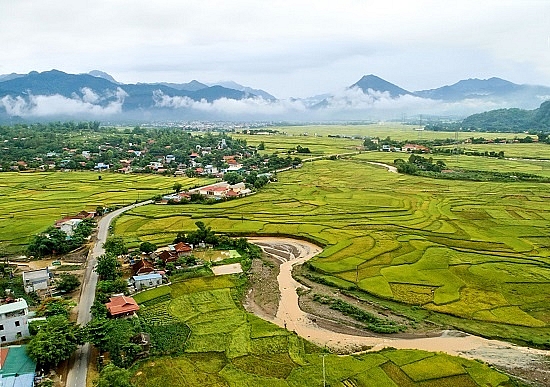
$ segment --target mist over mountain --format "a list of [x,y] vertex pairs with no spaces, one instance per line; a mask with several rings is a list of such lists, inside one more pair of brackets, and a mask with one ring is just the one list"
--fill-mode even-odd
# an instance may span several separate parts
[[356,87],[360,89],[365,93],[371,90],[384,93],[388,93],[391,98],[396,98],[403,95],[412,95],[414,94],[402,88],[379,77],[372,74],[361,77],[359,81],[350,86],[349,88],[354,88]]
[[119,84],[111,75],[105,72],[98,70],[91,70],[93,71],[88,72],[88,74],[93,76],[105,79],[113,83],[118,84]]
[[221,82],[211,83],[210,86],[218,85],[224,87],[241,91],[254,95],[261,97],[266,100],[270,100],[275,101],[277,98],[265,91],[260,89],[256,89],[244,86],[237,83],[233,81],[219,81]]
[[231,80],[209,84],[194,80],[187,83],[171,83],[167,82],[126,84],[116,81],[114,77],[102,71],[95,70],[85,74],[70,74],[57,70],[38,73],[0,75],[0,120],[20,119],[27,120],[56,119],[106,119],[110,121],[141,120],[279,120],[308,121],[400,119],[403,115],[409,116],[418,114],[463,118],[472,114],[496,109],[511,108],[534,109],[550,97],[550,87],[534,85],[519,85],[499,78],[462,80],[454,84],[432,89],[412,92],[372,74],[363,76],[356,82],[338,91],[305,98],[278,99],[266,91],[241,85]]

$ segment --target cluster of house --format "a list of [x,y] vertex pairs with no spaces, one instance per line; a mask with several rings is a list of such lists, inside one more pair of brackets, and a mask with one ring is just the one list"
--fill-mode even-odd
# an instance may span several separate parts
[[59,229],[65,232],[68,236],[72,236],[78,225],[85,219],[92,219],[96,217],[96,212],[82,211],[77,214],[73,216],[68,216],[58,220],[54,223],[54,227]]
[[[5,344],[17,341],[30,335],[29,330],[29,323],[34,320],[43,320],[46,318],[34,318],[34,312],[29,312],[29,308],[25,299],[21,298],[14,298],[9,295],[0,300],[0,386],[31,387],[35,385],[35,377],[36,363],[28,357],[26,349],[24,345],[11,345],[3,346]],[[8,290],[7,293],[11,294]]]
[[401,147],[397,147],[392,145],[387,144],[383,144],[381,148],[382,151],[389,152],[406,152],[410,153],[414,152],[429,153],[430,149],[429,148],[422,145],[414,144],[405,144],[405,145]]
[[212,198],[217,200],[227,198],[233,198],[245,196],[251,194],[252,190],[246,187],[244,182],[237,183],[232,185],[226,182],[220,182],[211,185],[199,188],[193,189],[187,192],[182,192],[165,195],[161,199],[160,204],[165,204],[169,202],[179,202],[183,200],[189,200],[192,194],[196,194],[197,193],[207,198]]
[[[7,295],[4,299],[0,299],[0,343],[11,342],[18,340],[25,337],[29,336],[29,331],[28,324],[33,319],[34,313],[29,311],[28,305],[24,298],[20,298],[16,299],[10,296],[10,292],[7,290]],[[34,292],[48,291],[51,279],[51,275],[48,269],[43,269],[23,272],[23,282],[24,288],[27,293]]]
[[[136,292],[144,289],[162,285],[165,275],[164,271],[155,269],[155,265],[150,261],[142,258],[131,264],[132,271],[134,275],[129,279],[128,283]],[[108,303],[105,304],[110,316],[116,318],[130,316],[139,310],[139,306],[132,297],[123,295],[117,295],[110,298]],[[152,259],[161,259],[165,264],[173,262],[182,257],[191,255],[194,246],[180,241],[179,243],[170,245],[163,249],[159,250],[151,255]]]

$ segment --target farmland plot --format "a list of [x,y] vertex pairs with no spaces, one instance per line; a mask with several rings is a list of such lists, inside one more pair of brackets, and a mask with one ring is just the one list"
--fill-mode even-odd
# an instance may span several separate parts
[[[145,319],[148,314],[163,314],[188,326],[190,334],[181,354],[145,360],[135,367],[133,381],[138,387],[205,386],[233,386],[262,385],[290,387],[323,385],[321,350],[290,332],[245,312],[235,304],[232,293],[236,285],[232,276],[220,277],[205,277],[187,280],[170,286],[169,301],[166,300],[167,291],[154,289],[139,294],[138,300],[143,300],[140,313]],[[511,382],[507,376],[495,371],[480,363],[446,355],[412,350],[398,351],[392,349],[356,356],[340,356],[325,354],[326,379],[327,385],[364,386],[381,385],[396,386],[450,385],[473,386],[511,386]],[[185,332],[178,333],[174,332],[172,342],[177,345],[187,337]]]
[[355,283],[358,288],[381,299],[391,299],[457,318],[463,321],[489,322],[493,325],[456,325],[479,333],[542,345],[550,345],[550,312],[545,296],[550,289],[550,245],[548,241],[550,210],[547,185],[539,183],[506,183],[439,180],[394,174],[365,162],[363,154],[349,160],[321,161],[306,164],[303,168],[280,174],[278,182],[270,184],[255,196],[209,206],[189,205],[175,208],[156,206],[141,207],[125,215],[117,222],[116,232],[131,241],[146,237],[153,240],[172,239],[178,231],[194,229],[194,222],[201,220],[218,232],[269,234],[284,234],[307,238],[325,246],[325,251],[311,261],[312,267],[321,273]]

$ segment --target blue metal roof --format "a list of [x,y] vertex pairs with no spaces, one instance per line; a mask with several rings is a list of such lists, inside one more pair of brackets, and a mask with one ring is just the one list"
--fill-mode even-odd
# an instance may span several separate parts
[[163,277],[160,274],[156,273],[151,273],[149,274],[135,276],[131,277],[135,280],[133,281],[142,281],[146,280],[159,279]]

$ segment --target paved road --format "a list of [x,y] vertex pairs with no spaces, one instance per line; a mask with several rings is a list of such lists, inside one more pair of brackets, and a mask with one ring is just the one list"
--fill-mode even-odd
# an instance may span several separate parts
[[[91,320],[90,309],[94,301],[98,275],[94,270],[98,257],[105,253],[103,245],[107,238],[112,220],[124,212],[139,206],[152,203],[152,201],[147,201],[131,205],[112,212],[106,215],[99,221],[98,226],[97,240],[88,259],[84,276],[78,308],[77,324],[84,325]],[[79,347],[71,357],[69,361],[69,370],[66,385],[68,387],[85,387],[88,365],[90,357],[90,343]]]

